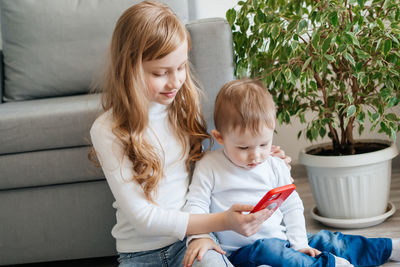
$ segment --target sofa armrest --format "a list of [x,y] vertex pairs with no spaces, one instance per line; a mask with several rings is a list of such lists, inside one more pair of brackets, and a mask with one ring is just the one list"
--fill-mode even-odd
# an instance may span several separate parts
[[193,65],[195,73],[207,95],[207,101],[203,101],[203,109],[209,128],[213,127],[212,115],[214,107],[215,98],[221,87],[225,83],[234,79],[234,71],[233,48],[231,28],[227,21],[222,18],[208,18],[189,22],[186,26],[191,35],[192,43],[192,49],[190,52],[190,60]]
[[0,104],[4,102],[3,98],[4,92],[4,72],[3,53],[1,49],[0,51]]

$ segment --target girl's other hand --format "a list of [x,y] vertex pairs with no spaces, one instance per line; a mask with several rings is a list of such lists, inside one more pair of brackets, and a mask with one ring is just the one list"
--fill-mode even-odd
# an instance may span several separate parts
[[303,253],[312,257],[315,257],[321,253],[320,251],[314,248],[308,247],[310,248],[306,248],[300,249],[298,251]]
[[264,209],[255,213],[242,214],[244,212],[249,212],[255,207],[251,205],[238,204],[234,204],[229,210],[225,211],[225,224],[227,228],[245,236],[250,236],[258,232],[263,222],[269,218],[274,212],[268,209]]
[[186,251],[183,262],[183,266],[187,267],[191,266],[196,258],[197,258],[198,261],[201,261],[204,255],[208,250],[212,250],[212,249],[223,255],[227,252],[222,250],[220,246],[216,244],[214,240],[210,238],[198,238],[190,242]]
[[285,151],[280,148],[280,146],[271,145],[271,155],[277,157],[278,157],[284,160],[289,169],[291,169],[291,165],[290,164],[292,160],[291,157],[285,155]]

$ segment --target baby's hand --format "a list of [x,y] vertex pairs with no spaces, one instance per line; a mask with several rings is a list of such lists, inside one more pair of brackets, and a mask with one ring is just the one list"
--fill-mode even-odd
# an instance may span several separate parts
[[207,251],[213,249],[218,252],[224,255],[226,252],[222,250],[220,246],[215,243],[213,239],[209,238],[198,238],[190,242],[185,254],[183,262],[184,267],[191,266],[196,258],[200,261],[204,255]]
[[315,257],[321,253],[320,251],[314,248],[309,247],[307,248],[299,249],[298,251],[303,253],[312,257]]
[[273,213],[273,211],[266,209],[253,213],[247,214],[242,213],[245,212],[249,212],[255,207],[251,205],[239,204],[233,204],[230,209],[224,212],[225,216],[225,221],[226,229],[232,230],[240,234],[248,237],[258,232],[264,221],[268,219]]

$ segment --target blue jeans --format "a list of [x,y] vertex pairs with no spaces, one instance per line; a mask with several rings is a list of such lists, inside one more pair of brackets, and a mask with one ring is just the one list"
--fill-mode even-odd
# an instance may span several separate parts
[[334,233],[326,230],[323,230],[318,233],[313,235],[308,235],[308,240],[309,246],[319,250],[323,253],[314,258],[291,248],[289,242],[275,238],[258,240],[252,244],[241,248],[232,253],[228,258],[234,266],[239,267],[244,266],[248,267],[266,264],[273,266],[295,267],[304,266],[311,266],[315,267],[320,266],[335,266],[335,262],[334,255],[345,258],[355,266],[373,266],[380,265],[386,262],[391,255],[392,247],[392,241],[388,238],[366,238],[362,236],[354,235],[346,235],[339,232]]
[[[186,239],[182,240],[184,241],[179,241],[173,244],[163,248],[149,251],[138,252],[132,253],[120,253],[118,259],[119,263],[119,267],[169,267],[182,266],[183,259],[186,251]],[[232,267],[232,266],[226,257],[217,252],[213,250],[209,250],[204,256],[201,261],[195,261],[192,266],[195,267],[217,267],[221,266],[225,267],[227,266]]]

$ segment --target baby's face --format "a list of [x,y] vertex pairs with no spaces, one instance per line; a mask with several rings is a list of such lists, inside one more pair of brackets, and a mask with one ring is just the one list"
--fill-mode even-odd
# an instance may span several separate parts
[[240,129],[232,130],[222,136],[222,144],[224,148],[225,153],[230,160],[236,165],[242,168],[249,169],[255,168],[258,165],[266,160],[270,154],[274,130],[264,126],[258,134],[253,134],[251,131],[247,130],[241,134]]

